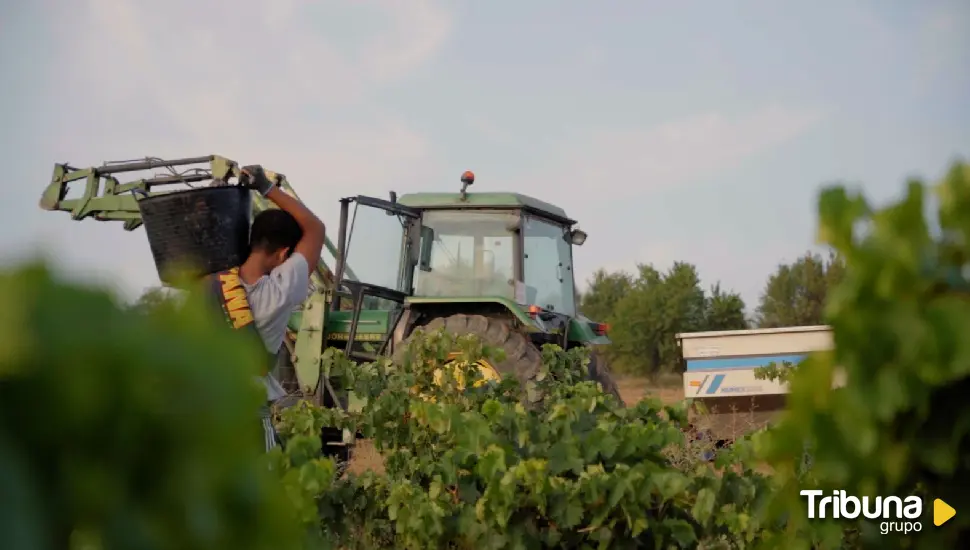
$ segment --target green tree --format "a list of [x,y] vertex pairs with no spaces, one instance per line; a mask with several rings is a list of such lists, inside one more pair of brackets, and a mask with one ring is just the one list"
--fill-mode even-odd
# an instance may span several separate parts
[[588,290],[580,296],[580,309],[585,316],[601,322],[609,322],[614,318],[615,310],[618,302],[629,293],[633,285],[633,278],[627,273],[621,271],[610,273],[600,268],[593,275],[592,279],[587,282]]
[[615,362],[615,368],[619,371],[641,374],[657,374],[663,370],[663,358],[661,354],[661,342],[663,334],[663,277],[652,265],[638,265],[638,276],[625,296],[616,303],[610,335],[612,341],[611,352]]
[[780,265],[775,273],[769,277],[756,312],[756,320],[759,327],[768,328],[824,324],[824,310],[830,288],[834,287],[844,276],[845,268],[844,263],[836,254],[831,254],[827,261],[817,254],[807,253],[793,263]]
[[722,291],[719,283],[711,287],[710,293],[706,298],[705,318],[703,330],[717,331],[722,330],[738,330],[748,328],[748,323],[745,317],[745,304],[739,293],[728,292]]
[[164,287],[154,286],[146,289],[143,293],[130,308],[134,313],[147,314],[152,313],[167,304],[172,304],[175,300],[175,296],[171,290]]
[[630,288],[616,303],[611,335],[613,342],[613,357],[619,370],[652,376],[678,369],[681,361],[679,348],[675,337],[676,333],[744,328],[746,324],[744,317],[744,302],[738,294],[722,292],[719,284],[714,286],[709,296],[703,292],[695,265],[677,261],[665,274],[648,265],[638,265],[638,276]]
[[695,266],[684,262],[676,262],[664,275],[662,284],[659,289],[662,304],[661,315],[661,331],[659,337],[661,366],[664,372],[677,371],[681,362],[681,353],[675,337],[676,333],[705,331],[706,298]]
[[666,312],[671,328],[675,328],[679,331],[690,331],[703,330],[707,303],[706,297],[700,283],[700,278],[694,265],[683,262],[675,262],[669,271],[663,276],[663,286],[666,304]]

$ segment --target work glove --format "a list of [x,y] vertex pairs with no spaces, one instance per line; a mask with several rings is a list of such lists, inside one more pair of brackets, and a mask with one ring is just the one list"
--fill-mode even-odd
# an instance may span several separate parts
[[256,191],[262,196],[266,196],[269,192],[276,184],[269,179],[261,165],[250,165],[242,167],[239,179],[240,184]]

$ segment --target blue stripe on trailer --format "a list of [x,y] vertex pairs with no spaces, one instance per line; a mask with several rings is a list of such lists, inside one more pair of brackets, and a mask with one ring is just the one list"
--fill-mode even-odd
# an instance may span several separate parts
[[719,375],[715,375],[709,387],[706,392],[708,394],[714,394],[718,390],[720,386],[723,382],[726,376],[727,375],[721,374],[717,374]]
[[791,354],[787,355],[777,355],[748,357],[691,359],[686,361],[688,371],[718,370],[739,369],[747,369],[766,366],[772,363],[779,363],[786,362],[797,364],[806,358],[808,354]]

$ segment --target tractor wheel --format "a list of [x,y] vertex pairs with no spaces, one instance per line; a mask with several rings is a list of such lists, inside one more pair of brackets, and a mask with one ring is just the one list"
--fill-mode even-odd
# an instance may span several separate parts
[[[486,379],[509,375],[515,375],[522,387],[537,377],[542,364],[541,352],[526,335],[513,329],[506,320],[478,315],[457,314],[447,317],[440,317],[421,327],[426,332],[432,332],[443,328],[446,332],[458,336],[477,334],[487,346],[503,348],[506,357],[504,361],[496,362],[483,359],[478,364]],[[402,359],[408,345],[406,340],[394,355],[397,363]]]
[[588,379],[600,383],[603,389],[604,393],[613,395],[617,400],[621,406],[625,406],[617,385],[613,377],[607,360],[605,356],[594,348],[590,352],[588,367]]
[[[422,328],[428,333],[442,328],[447,332],[455,335],[476,334],[488,345],[503,348],[507,358],[494,366],[484,359],[479,363],[486,378],[490,378],[490,370],[499,375],[513,375],[517,377],[521,386],[525,387],[526,383],[535,379],[542,365],[542,356],[540,351],[526,335],[511,328],[506,320],[477,315],[456,314],[448,317],[436,318]],[[613,378],[605,357],[594,349],[590,352],[590,360],[588,366],[588,379],[601,383],[605,393],[612,394],[623,405],[617,386]],[[395,353],[396,358],[400,359],[407,347],[407,342]]]

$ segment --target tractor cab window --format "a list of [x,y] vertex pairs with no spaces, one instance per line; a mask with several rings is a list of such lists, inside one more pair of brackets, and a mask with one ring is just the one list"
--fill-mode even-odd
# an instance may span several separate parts
[[345,278],[389,289],[406,292],[409,284],[407,259],[409,247],[406,235],[408,226],[417,219],[418,213],[410,214],[402,207],[393,205],[381,200],[368,197],[357,197],[357,202],[354,207],[348,232],[347,261],[348,266],[345,273]]
[[465,297],[492,296],[514,299],[514,225],[518,217],[512,212],[458,211],[424,211],[422,225],[430,230],[424,238],[431,234],[429,270],[415,269],[415,296]]
[[523,219],[524,255],[524,280],[526,288],[526,298],[529,304],[536,305],[548,310],[568,315],[574,315],[576,311],[571,246],[567,236],[568,230],[561,225],[557,225],[536,217],[528,216]]

